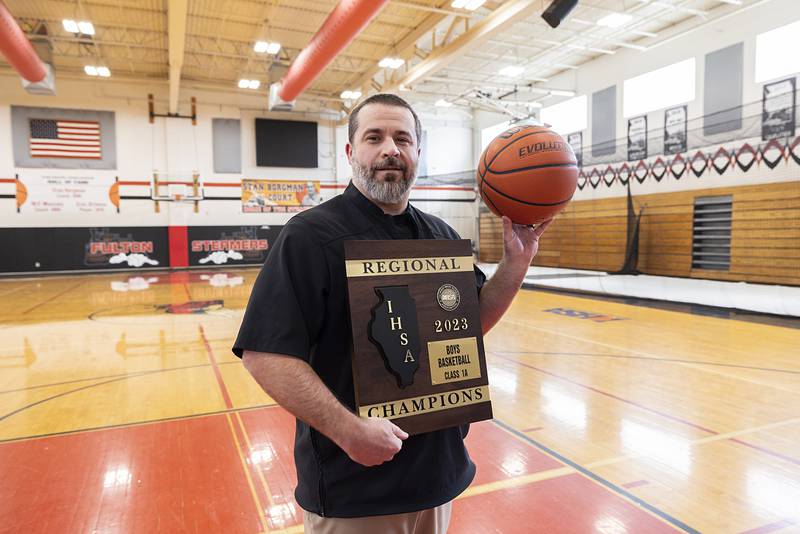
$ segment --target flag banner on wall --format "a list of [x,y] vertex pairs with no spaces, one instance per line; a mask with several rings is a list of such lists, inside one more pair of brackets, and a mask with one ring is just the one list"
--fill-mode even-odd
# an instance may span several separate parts
[[664,155],[670,155],[678,154],[687,150],[687,106],[683,105],[665,110],[664,131]]
[[769,84],[765,84],[763,88],[762,105],[762,140],[766,141],[771,139],[794,136],[795,127],[796,83],[794,77]]
[[97,121],[71,121],[48,119],[29,119],[30,136],[29,138],[30,156],[36,158],[55,157],[81,159],[101,159],[100,126]]
[[273,212],[298,212],[318,204],[322,201],[319,181],[270,180],[242,179],[242,211],[246,213]]
[[19,176],[19,182],[24,185],[27,194],[19,207],[20,213],[79,214],[117,213],[117,210],[111,199],[110,192],[115,181],[114,177],[45,175],[43,176]]
[[567,135],[567,142],[572,148],[576,158],[578,167],[582,167],[582,132],[578,132]]
[[29,168],[69,168],[92,169],[116,169],[115,113],[106,111],[18,106],[11,106],[12,118],[12,135],[15,166]]
[[265,261],[268,249],[273,241],[277,238],[282,226],[194,226],[188,228],[189,252],[189,264],[194,266],[232,264],[238,265],[247,264],[261,264]]
[[646,159],[648,150],[647,143],[647,116],[640,116],[628,120],[628,134],[627,139],[628,161],[633,161]]

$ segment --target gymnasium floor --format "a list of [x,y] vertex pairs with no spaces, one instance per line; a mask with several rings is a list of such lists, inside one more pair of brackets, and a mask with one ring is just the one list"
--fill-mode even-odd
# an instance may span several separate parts
[[[737,533],[800,532],[800,329],[657,309],[550,292],[521,291],[509,313],[486,339],[495,421],[474,424],[466,441],[479,470],[473,485],[456,501],[450,533],[579,533],[728,532]],[[215,271],[117,273],[0,280],[0,481],[0,533],[302,532],[301,515],[293,500],[294,470],[292,463],[293,419],[258,388],[229,350],[258,269]]]

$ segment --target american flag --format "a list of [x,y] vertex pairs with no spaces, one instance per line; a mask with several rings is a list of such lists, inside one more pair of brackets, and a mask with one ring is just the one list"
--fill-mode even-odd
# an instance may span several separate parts
[[30,134],[29,143],[31,156],[41,158],[45,157],[95,159],[101,159],[100,126],[97,121],[84,121],[41,119],[30,119]]

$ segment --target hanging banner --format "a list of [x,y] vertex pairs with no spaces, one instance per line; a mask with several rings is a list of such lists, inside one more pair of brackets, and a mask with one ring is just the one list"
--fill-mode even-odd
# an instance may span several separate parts
[[567,135],[567,142],[572,148],[576,158],[578,167],[582,167],[582,132],[578,132]]
[[112,202],[110,194],[112,186],[116,180],[112,177],[44,175],[46,176],[21,176],[19,180],[27,192],[25,199],[19,204],[20,213],[83,214],[117,213],[116,207]]
[[796,83],[794,77],[769,84],[765,84],[763,88],[762,105],[762,140],[767,140],[786,137],[793,137],[795,129]]
[[664,155],[670,155],[678,154],[687,150],[687,105],[676,107],[665,110],[664,143]]
[[298,212],[318,204],[322,201],[319,181],[269,180],[242,179],[242,211],[246,213],[275,212]]
[[647,158],[647,115],[628,119],[628,135],[627,139],[628,151],[628,160],[633,161],[642,160]]

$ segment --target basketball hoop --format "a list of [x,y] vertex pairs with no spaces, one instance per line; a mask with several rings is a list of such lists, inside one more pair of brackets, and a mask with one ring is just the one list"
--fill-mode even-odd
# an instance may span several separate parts
[[195,171],[177,172],[170,172],[154,171],[153,176],[153,184],[151,190],[151,198],[155,202],[154,207],[156,213],[160,212],[160,202],[194,202],[194,213],[199,213],[199,201],[205,197],[199,183],[199,172]]

